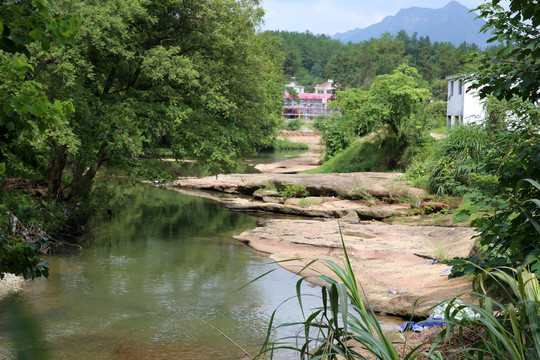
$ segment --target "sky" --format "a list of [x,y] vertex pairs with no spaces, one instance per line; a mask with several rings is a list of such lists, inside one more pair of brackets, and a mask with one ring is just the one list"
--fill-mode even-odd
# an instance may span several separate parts
[[[262,0],[265,11],[265,23],[261,29],[266,30],[281,30],[303,32],[307,30],[315,34],[322,34],[333,35],[338,32],[343,32],[357,28],[364,28],[370,25],[381,21],[387,16],[395,15],[400,9],[409,7],[442,8],[451,0]],[[470,9],[474,8],[483,3],[483,0],[456,0],[460,3]]]

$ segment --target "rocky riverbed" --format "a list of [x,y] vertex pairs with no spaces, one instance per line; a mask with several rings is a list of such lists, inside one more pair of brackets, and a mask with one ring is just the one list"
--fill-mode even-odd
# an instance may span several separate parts
[[[430,312],[430,308],[440,300],[470,291],[470,283],[464,279],[447,279],[448,267],[435,260],[442,257],[467,256],[473,244],[471,229],[427,226],[388,225],[377,222],[350,221],[346,218],[339,220],[266,220],[260,221],[257,228],[240,234],[236,239],[277,261],[289,259],[299,259],[293,262],[280,263],[288,270],[298,273],[311,261],[317,259],[327,259],[344,266],[344,253],[340,233],[340,229],[355,274],[374,310],[386,314],[406,317],[410,315],[416,300],[415,316],[427,316]],[[302,271],[303,275],[332,274],[323,262],[319,262]],[[311,282],[322,285],[321,281],[315,277],[310,277]]]
[[[380,313],[408,317],[413,313],[420,317],[429,315],[431,307],[441,300],[468,292],[471,284],[465,279],[448,279],[449,267],[440,263],[440,259],[467,256],[474,245],[474,229],[452,226],[447,215],[425,215],[429,212],[447,212],[448,204],[431,201],[431,197],[423,190],[409,186],[400,173],[298,174],[298,168],[316,166],[318,159],[310,154],[302,158],[258,167],[264,174],[235,174],[198,178],[181,178],[167,185],[171,188],[189,194],[211,198],[222,203],[228,210],[248,212],[261,212],[302,216],[303,218],[267,220],[260,221],[257,228],[243,233],[234,238],[275,260],[298,259],[293,262],[279,263],[286,269],[297,273],[308,263],[315,259],[328,259],[342,265],[344,254],[340,234],[340,228],[354,270],[371,306]],[[310,275],[310,282],[322,284],[314,275],[318,273],[331,274],[323,262],[317,262],[301,274]],[[297,186],[310,194],[301,198],[283,196],[283,190]],[[441,218],[445,226],[425,226]],[[315,135],[302,133],[298,141],[310,137],[311,144]],[[295,135],[290,133],[289,139]]]

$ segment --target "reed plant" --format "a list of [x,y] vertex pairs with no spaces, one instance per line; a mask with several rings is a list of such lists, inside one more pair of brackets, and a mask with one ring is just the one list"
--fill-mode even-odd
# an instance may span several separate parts
[[[330,269],[333,276],[321,274],[313,275],[327,283],[322,287],[321,306],[304,315],[304,322],[278,324],[274,328],[291,327],[302,329],[294,336],[271,341],[274,313],[271,318],[265,342],[256,358],[271,357],[278,348],[296,352],[300,359],[343,359],[347,360],[366,359],[396,360],[431,359],[497,359],[540,360],[540,288],[538,276],[527,268],[533,260],[516,269],[488,269],[472,283],[478,300],[474,303],[461,302],[458,297],[442,301],[438,305],[447,304],[445,311],[445,326],[435,338],[414,347],[407,347],[403,335],[396,341],[395,336],[386,332],[382,327],[368,301],[364,301],[365,295],[354,274],[340,229],[341,240],[344,253],[344,267],[330,260],[314,260],[307,264],[300,273],[318,261],[322,261]],[[489,279],[494,280],[499,288],[508,291],[503,300],[497,300],[488,294],[486,285]],[[303,313],[301,284],[309,278],[305,275],[297,283],[297,300]],[[464,310],[472,311],[477,315],[470,317],[462,317]]]
[[[456,304],[452,311],[447,314],[445,330],[441,332],[439,340],[444,338],[446,342],[469,343],[464,337],[475,339],[471,344],[459,349],[454,349],[456,358],[461,359],[492,359],[535,360],[540,359],[540,286],[538,276],[526,267],[533,261],[532,257],[524,266],[516,268],[499,268],[485,270],[472,282],[479,300],[478,304]],[[467,318],[457,321],[454,314],[465,306],[471,309],[479,315],[473,318]],[[493,290],[493,281],[497,284],[498,291],[502,293],[502,300],[497,300],[487,292],[488,286]]]
[[[408,359],[412,360],[420,357],[424,359],[443,359],[440,351],[434,350],[428,353],[419,350],[423,344],[415,347],[406,354],[399,354],[398,345],[388,333],[384,330],[368,302],[364,302],[365,295],[354,274],[340,228],[340,234],[344,255],[344,267],[330,260],[322,260],[334,276],[319,274],[313,275],[328,284],[322,287],[321,307],[313,310],[302,322],[279,324],[275,328],[286,327],[299,327],[303,330],[294,337],[283,338],[273,342],[270,341],[273,325],[274,313],[271,318],[266,339],[257,358],[273,354],[278,349],[292,350],[298,353],[300,359],[368,359],[372,358],[390,360]],[[296,286],[297,294],[296,298],[303,312],[301,284],[309,278],[305,276],[298,281]],[[314,264],[318,259],[307,264],[300,273]],[[366,357],[366,353],[370,354],[374,357]]]

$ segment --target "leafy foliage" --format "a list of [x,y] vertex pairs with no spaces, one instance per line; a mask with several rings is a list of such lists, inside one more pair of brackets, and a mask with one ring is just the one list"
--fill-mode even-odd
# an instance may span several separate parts
[[48,8],[50,1],[40,0],[34,0],[21,3],[4,2],[0,6],[0,70],[1,83],[0,88],[0,138],[3,142],[0,146],[0,163],[4,160],[8,145],[18,133],[23,130],[35,129],[43,132],[48,126],[57,124],[66,120],[66,115],[74,111],[70,101],[66,100],[56,100],[50,103],[41,83],[35,80],[36,72],[34,67],[29,61],[30,55],[29,48],[34,42],[39,42],[44,50],[48,50],[52,41],[65,42],[76,34],[81,20],[78,16],[71,14],[64,17],[57,17],[50,14]]
[[514,96],[533,102],[540,99],[538,91],[540,87],[540,81],[537,75],[540,67],[540,11],[536,2],[524,0],[510,0],[508,7],[503,7],[500,0],[491,0],[475,9],[487,22],[483,29],[484,33],[490,31],[494,36],[488,41],[500,43],[499,48],[494,52],[474,53],[470,59],[479,66],[472,76],[474,80],[472,87],[477,88],[482,98],[492,95],[499,99],[509,100]]
[[[346,148],[357,137],[374,132],[381,139],[378,143],[382,157],[387,161],[378,168],[390,169],[405,167],[404,161],[409,161],[413,156],[416,146],[422,144],[427,124],[423,110],[430,95],[428,90],[418,86],[419,76],[416,70],[406,65],[401,65],[390,75],[381,75],[376,78],[369,91],[365,91],[357,88],[337,92],[335,101],[329,105],[334,109],[339,110],[342,116],[335,116],[318,124],[323,133],[323,138],[327,147],[328,155],[334,155]],[[352,171],[361,171],[365,169],[358,169]]]
[[38,77],[52,96],[71,96],[77,110],[64,127],[42,138],[51,151],[46,175],[50,178],[50,193],[61,193],[60,180],[67,161],[74,164],[72,181],[64,195],[70,198],[87,197],[96,174],[105,163],[112,163],[130,170],[131,160],[139,155],[143,148],[170,147],[177,158],[195,158],[216,168],[225,169],[233,165],[235,159],[251,153],[259,146],[266,145],[274,135],[279,125],[280,80],[278,63],[282,58],[274,51],[273,40],[256,30],[263,16],[257,1],[214,0],[202,5],[196,1],[110,1],[106,2],[73,0],[65,2],[55,2],[51,11],[62,16],[75,11],[84,18],[80,39],[64,48],[54,47],[47,53],[38,52],[39,66],[44,66]]
[[[468,201],[468,206],[464,206],[456,213],[454,222],[472,219],[471,225],[478,227],[480,249],[483,254],[481,259],[471,259],[471,261],[483,267],[499,265],[516,266],[523,262],[527,257],[540,255],[540,242],[536,240],[540,237],[540,200],[540,186],[537,181],[540,177],[540,135],[538,125],[538,110],[532,111],[527,105],[520,109],[516,109],[515,118],[508,119],[501,124],[493,124],[486,129],[490,140],[483,146],[481,167],[476,177],[477,181],[465,197]],[[456,258],[448,264],[454,265],[452,276],[461,276],[467,271],[477,271],[461,259]],[[519,100],[516,104],[523,104]]]
[[[47,127],[65,122],[68,114],[74,112],[70,101],[56,101],[50,103],[41,83],[34,80],[37,72],[27,59],[31,56],[28,48],[35,42],[40,42],[43,51],[49,50],[51,40],[64,43],[79,30],[80,18],[70,13],[64,17],[56,17],[50,14],[48,7],[53,3],[43,0],[33,0],[21,2],[3,2],[0,6],[0,66],[0,77],[2,81],[0,87],[0,181],[12,165],[3,163],[9,145],[24,131],[31,134],[30,139],[38,132],[44,132]],[[21,229],[17,226],[19,219],[12,213],[7,213],[3,207],[0,215],[0,278],[7,272],[22,275],[27,279],[48,275],[48,264],[40,260],[39,255],[52,249],[48,239],[41,230],[36,234],[30,234],[30,229]],[[5,191],[0,194],[0,202],[7,203]],[[22,211],[32,211],[32,207],[22,207]],[[23,204],[16,202],[18,206]],[[3,217],[9,214],[9,218]]]
[[[480,315],[476,318],[466,318],[460,321],[452,320],[452,313],[447,312],[446,329],[441,333],[448,342],[458,340],[465,341],[465,333],[478,340],[474,343],[462,349],[456,349],[461,359],[480,359],[488,356],[497,359],[515,359],[530,360],[537,359],[540,352],[540,290],[539,277],[529,270],[526,265],[515,268],[478,269],[480,273],[475,280],[475,285],[480,303],[479,305],[465,304],[455,306],[456,311],[466,307],[471,309]],[[504,302],[498,301],[486,293],[487,283],[495,285],[497,290],[504,293]]]
[[302,123],[300,119],[299,118],[295,118],[288,121],[285,124],[285,129],[290,130],[296,131],[300,129],[302,125]]
[[460,195],[464,194],[477,178],[478,173],[483,165],[483,154],[485,153],[488,140],[487,134],[482,127],[475,125],[459,126],[452,129],[446,138],[441,140],[428,167],[430,176],[428,185],[428,189],[432,192],[441,195]]
[[355,124],[353,116],[348,114],[342,116],[322,117],[318,118],[315,124],[316,128],[322,132],[322,140],[325,146],[325,156],[326,160],[345,150],[351,143],[354,139],[356,135],[354,130]]

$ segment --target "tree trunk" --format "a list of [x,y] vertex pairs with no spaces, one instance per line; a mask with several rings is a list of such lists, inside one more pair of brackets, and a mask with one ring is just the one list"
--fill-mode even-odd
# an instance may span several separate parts
[[86,163],[79,161],[75,167],[73,179],[70,185],[69,199],[79,199],[83,200],[87,199],[90,193],[93,180],[97,172],[101,166],[107,159],[106,154],[106,150],[108,146],[108,141],[106,140],[101,145],[97,155],[97,160],[94,167],[86,167]]
[[47,175],[49,183],[48,192],[51,197],[57,198],[60,190],[63,171],[65,167],[67,156],[67,145],[62,145],[59,147],[53,147],[50,151],[54,153],[54,158],[51,157],[51,161],[47,170]]

